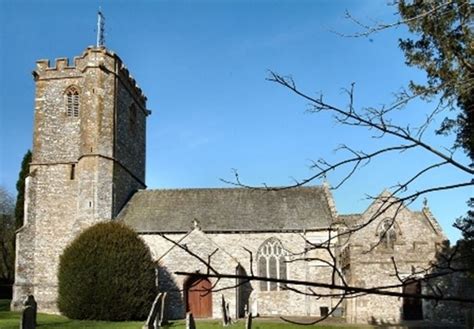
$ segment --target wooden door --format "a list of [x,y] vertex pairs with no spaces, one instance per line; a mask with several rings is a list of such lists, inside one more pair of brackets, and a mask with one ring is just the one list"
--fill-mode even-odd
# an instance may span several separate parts
[[[423,320],[422,304],[422,300],[418,298],[403,297],[403,320]],[[403,287],[403,292],[409,294],[421,294],[421,283],[418,281],[413,281],[413,280],[405,283]]]
[[195,318],[207,318],[212,317],[212,293],[211,289],[212,285],[208,279],[196,279],[190,278],[186,286],[186,310],[192,313]]

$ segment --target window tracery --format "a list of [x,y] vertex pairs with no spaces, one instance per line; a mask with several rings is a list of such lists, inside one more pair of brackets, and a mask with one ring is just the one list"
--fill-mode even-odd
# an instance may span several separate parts
[[377,234],[380,238],[380,245],[388,249],[394,250],[396,240],[398,235],[397,228],[395,221],[392,219],[388,218],[381,222],[379,226]]
[[65,93],[66,97],[66,115],[69,117],[78,117],[79,115],[79,92],[77,88],[73,86],[72,86],[67,89]]
[[[279,239],[274,238],[270,238],[261,245],[258,252],[257,260],[259,276],[285,280],[287,278],[287,264],[286,259],[287,253]],[[283,286],[281,283],[260,281],[260,291],[271,291],[282,290]]]

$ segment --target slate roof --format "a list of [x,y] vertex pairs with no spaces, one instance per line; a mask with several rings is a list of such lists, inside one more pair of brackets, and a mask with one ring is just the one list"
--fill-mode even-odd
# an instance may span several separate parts
[[342,214],[338,215],[337,221],[343,223],[349,227],[352,227],[360,223],[360,219],[362,218],[362,214]]
[[198,221],[201,229],[206,232],[272,231],[303,230],[328,228],[333,219],[328,200],[329,194],[321,187],[302,187],[302,188],[274,191],[253,190],[241,188],[141,190],[136,192],[117,217],[139,232],[187,232],[192,229],[194,218]]

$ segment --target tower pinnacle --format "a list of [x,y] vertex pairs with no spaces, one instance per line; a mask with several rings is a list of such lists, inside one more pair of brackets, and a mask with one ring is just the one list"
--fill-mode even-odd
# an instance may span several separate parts
[[105,44],[105,35],[104,30],[105,22],[105,18],[102,13],[101,10],[101,8],[99,6],[97,21],[97,39],[96,46],[99,47],[103,47]]

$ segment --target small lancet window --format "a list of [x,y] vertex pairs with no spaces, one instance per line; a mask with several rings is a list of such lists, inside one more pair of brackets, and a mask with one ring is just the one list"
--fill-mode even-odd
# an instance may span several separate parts
[[79,115],[79,92],[77,88],[73,86],[70,86],[66,91],[66,113],[68,117],[78,117]]
[[71,164],[70,171],[70,180],[74,180],[75,178],[75,164]]
[[[283,280],[287,279],[287,264],[286,259],[287,253],[278,239],[274,238],[271,238],[267,240],[260,246],[257,257],[258,270],[259,276]],[[260,281],[260,291],[271,291],[282,290],[283,286],[281,283],[273,282]]]

